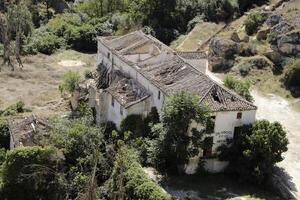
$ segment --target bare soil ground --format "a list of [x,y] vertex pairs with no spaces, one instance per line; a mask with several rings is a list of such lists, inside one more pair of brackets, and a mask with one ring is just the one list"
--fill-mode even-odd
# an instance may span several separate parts
[[[62,50],[50,56],[40,54],[23,58],[24,66],[23,71],[17,68],[15,71],[11,71],[7,66],[1,66],[0,77],[0,110],[12,104],[19,100],[25,101],[25,106],[36,114],[47,116],[66,113],[69,109],[68,101],[63,99],[58,89],[59,84],[64,73],[71,69],[79,72],[83,75],[86,70],[93,70],[95,63],[95,55],[91,54],[85,54],[70,50]],[[2,63],[1,59],[0,63]]]
[[198,50],[200,46],[206,42],[209,38],[225,26],[221,23],[219,24],[207,22],[203,22],[196,25],[194,28],[176,48],[179,51],[194,51]]

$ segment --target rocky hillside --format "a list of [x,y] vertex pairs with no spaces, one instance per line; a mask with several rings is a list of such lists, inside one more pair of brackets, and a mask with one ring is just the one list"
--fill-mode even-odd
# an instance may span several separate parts
[[[278,86],[284,91],[286,87],[291,90],[293,96],[299,96],[299,91],[300,85],[296,87],[290,88],[284,86],[283,82],[285,68],[292,62],[300,58],[300,0],[292,0],[288,1],[277,1],[276,3],[255,8],[250,11],[244,16],[227,25],[225,29],[211,40],[209,44],[209,54],[210,68],[212,71],[227,72],[238,76],[250,78],[254,84],[265,79],[271,79],[277,82],[283,81]],[[299,77],[294,77],[297,81]],[[299,73],[294,76],[300,76]]]

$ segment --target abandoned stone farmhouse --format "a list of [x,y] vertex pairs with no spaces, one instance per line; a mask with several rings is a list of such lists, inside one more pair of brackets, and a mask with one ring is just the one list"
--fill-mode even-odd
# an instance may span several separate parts
[[[203,149],[197,157],[190,159],[190,163],[186,167],[186,173],[192,174],[196,171],[200,157],[208,158],[204,168],[212,172],[220,172],[227,164],[211,157],[217,153],[217,149],[220,145],[225,144],[227,139],[232,139],[239,132],[241,125],[254,123],[257,107],[252,104],[233,92],[216,83],[208,77],[205,73],[208,64],[205,52],[177,52],[162,43],[153,37],[140,31],[137,31],[123,36],[103,37],[98,38],[97,70],[96,77],[87,81],[88,99],[89,105],[93,108],[97,123],[112,121],[119,127],[122,120],[128,116],[134,114],[146,116],[154,106],[160,112],[166,97],[182,90],[188,91],[200,97],[200,104],[208,106],[211,111],[211,115],[214,122],[213,145],[211,149]],[[72,105],[77,104],[73,100]]]

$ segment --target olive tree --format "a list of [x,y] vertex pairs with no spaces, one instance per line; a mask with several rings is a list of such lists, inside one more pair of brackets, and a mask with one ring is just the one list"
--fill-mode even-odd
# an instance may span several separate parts
[[[163,170],[162,168],[173,171],[180,172],[188,161],[190,157],[196,156],[199,152],[199,148],[201,148],[203,144],[203,136],[212,132],[209,127],[210,118],[209,111],[206,107],[200,106],[198,97],[185,91],[181,91],[167,98],[163,108],[162,109],[162,126],[155,125],[154,130],[155,132],[160,131],[160,140],[157,144],[156,148],[158,152],[156,160],[157,166]],[[201,130],[194,128],[191,129],[192,134],[188,134],[192,122],[203,125]]]

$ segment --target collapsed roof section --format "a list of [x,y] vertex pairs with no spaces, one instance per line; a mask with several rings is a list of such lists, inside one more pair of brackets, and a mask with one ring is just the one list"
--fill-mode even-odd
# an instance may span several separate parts
[[150,95],[144,87],[134,80],[127,77],[119,71],[115,71],[113,74],[112,82],[108,88],[105,90],[109,93],[124,107],[127,108],[137,103],[142,101],[150,96]]
[[216,83],[212,80],[198,67],[192,63],[197,63],[197,60],[205,59],[205,54],[202,52],[177,52],[162,43],[153,37],[144,33],[141,31],[137,31],[127,35],[116,37],[101,37],[97,39],[108,48],[117,56],[140,73],[163,92],[167,95],[171,95],[182,90],[188,91],[200,97],[202,104],[207,104],[212,111],[229,111],[252,110],[258,109],[254,105],[233,92]]

